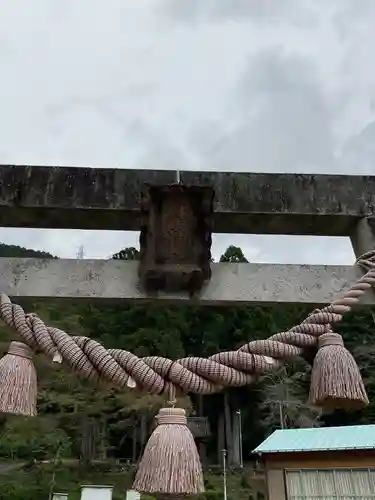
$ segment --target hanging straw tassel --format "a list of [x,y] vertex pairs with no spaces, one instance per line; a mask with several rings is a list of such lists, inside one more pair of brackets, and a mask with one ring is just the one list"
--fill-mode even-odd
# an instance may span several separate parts
[[7,353],[0,361],[0,413],[18,414],[28,416],[35,416],[37,412],[36,410],[37,392],[37,377],[35,367],[32,360],[32,351],[28,346],[20,342],[11,342]]
[[312,370],[310,393],[310,404],[329,409],[358,409],[366,406],[369,402],[358,366],[350,352],[345,348],[341,335],[333,332],[329,332],[319,336],[319,350],[315,358]]
[[186,411],[180,408],[162,408],[157,417],[158,425],[151,436],[145,448],[144,454],[139,465],[133,486],[136,491],[147,493],[153,493],[161,496],[176,497],[190,495],[197,495],[204,492],[203,475],[199,455],[192,435],[187,425]]

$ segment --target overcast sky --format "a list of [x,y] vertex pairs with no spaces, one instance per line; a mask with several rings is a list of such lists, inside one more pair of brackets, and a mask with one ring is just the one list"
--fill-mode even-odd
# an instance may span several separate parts
[[[375,43],[375,0],[150,0],[0,0],[0,60],[1,64],[0,97],[0,163],[91,166],[158,169],[169,168],[236,171],[375,174],[375,68],[373,50]],[[218,257],[230,243],[240,245],[250,260],[261,262],[328,263],[350,264],[354,258],[349,241],[344,239],[218,235],[214,240],[214,254]],[[105,258],[124,247],[137,244],[137,233],[106,233],[100,235],[86,231],[50,231],[15,229],[1,229],[0,241],[48,251],[62,257],[75,257],[79,246],[84,245],[86,258]]]

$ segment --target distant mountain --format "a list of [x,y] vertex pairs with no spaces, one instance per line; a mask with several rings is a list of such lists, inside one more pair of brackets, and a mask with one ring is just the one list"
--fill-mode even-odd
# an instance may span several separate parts
[[15,245],[8,245],[0,242],[0,257],[20,257],[41,258],[46,259],[51,258],[55,259],[58,258],[47,252],[40,251],[26,248]]

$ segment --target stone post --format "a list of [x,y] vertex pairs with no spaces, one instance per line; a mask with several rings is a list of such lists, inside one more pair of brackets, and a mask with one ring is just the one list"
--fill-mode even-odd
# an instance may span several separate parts
[[[351,241],[356,258],[358,258],[365,253],[371,250],[375,250],[375,216],[362,218],[356,225],[350,236]],[[375,308],[371,306],[371,313],[375,323]]]

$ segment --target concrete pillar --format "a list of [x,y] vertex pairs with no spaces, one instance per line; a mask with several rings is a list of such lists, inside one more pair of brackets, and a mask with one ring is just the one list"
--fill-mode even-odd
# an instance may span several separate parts
[[[375,250],[375,216],[371,217],[365,217],[360,220],[356,225],[350,236],[351,241],[356,258],[371,250]],[[372,316],[375,323],[375,308],[371,307]]]
[[356,225],[350,236],[351,241],[355,254],[357,258],[359,257],[367,251],[375,249],[375,216],[371,217],[365,217],[360,220]]

